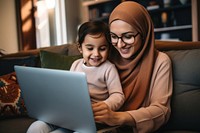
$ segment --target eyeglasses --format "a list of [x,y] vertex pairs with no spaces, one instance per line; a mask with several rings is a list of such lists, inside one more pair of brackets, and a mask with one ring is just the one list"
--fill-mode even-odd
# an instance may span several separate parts
[[138,31],[138,33],[134,35],[134,33],[130,32],[123,33],[121,37],[119,37],[115,34],[111,32],[110,31],[111,42],[114,46],[115,45],[117,44],[119,39],[121,39],[124,43],[129,44],[133,44],[135,40],[135,38],[139,33]]

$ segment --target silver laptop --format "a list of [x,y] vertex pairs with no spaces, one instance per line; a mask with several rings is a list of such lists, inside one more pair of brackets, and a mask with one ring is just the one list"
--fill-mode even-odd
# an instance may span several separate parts
[[[14,66],[18,80],[28,113],[29,116],[61,127],[66,128],[79,133],[93,133],[97,132],[97,130],[94,119],[88,89],[86,78],[86,74],[79,72],[72,72],[64,70],[59,70],[40,68],[20,66]],[[114,127],[103,129],[98,131],[98,133],[106,132],[110,131]]]

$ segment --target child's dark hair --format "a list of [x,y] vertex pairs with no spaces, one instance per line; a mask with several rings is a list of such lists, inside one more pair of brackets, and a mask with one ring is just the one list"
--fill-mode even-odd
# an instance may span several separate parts
[[104,34],[108,43],[110,43],[109,27],[108,26],[105,22],[101,21],[89,21],[84,23],[79,27],[78,34],[78,41],[79,45],[83,45],[82,44],[84,40],[86,35],[88,34],[93,35],[98,35],[98,33],[100,38],[103,34]]

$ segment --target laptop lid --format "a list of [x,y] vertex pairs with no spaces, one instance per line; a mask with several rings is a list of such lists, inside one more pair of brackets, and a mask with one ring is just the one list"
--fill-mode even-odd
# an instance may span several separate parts
[[29,116],[58,126],[82,133],[96,133],[96,128],[94,119],[87,85],[86,76],[84,73],[78,72],[72,72],[64,70],[57,70],[41,68],[30,67],[20,66],[14,66],[17,77],[21,90],[28,113]]

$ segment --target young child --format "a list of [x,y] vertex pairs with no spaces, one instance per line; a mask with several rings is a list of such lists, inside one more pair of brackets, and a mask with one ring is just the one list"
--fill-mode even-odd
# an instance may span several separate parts
[[117,70],[115,67],[116,66],[107,60],[110,44],[109,38],[110,40],[109,33],[109,27],[104,22],[100,21],[89,21],[91,22],[86,22],[81,25],[78,32],[78,48],[79,50],[82,54],[83,58],[81,59],[76,60],[72,65],[70,71],[74,71],[85,72],[86,74],[91,100],[92,103],[103,102],[112,110],[118,110],[124,102],[124,96],[121,85]]

